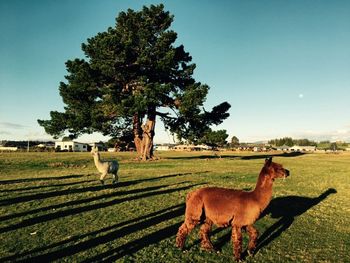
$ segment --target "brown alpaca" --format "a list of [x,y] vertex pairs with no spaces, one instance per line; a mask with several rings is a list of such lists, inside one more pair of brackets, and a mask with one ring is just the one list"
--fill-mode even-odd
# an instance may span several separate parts
[[235,259],[240,261],[242,248],[242,228],[246,229],[249,235],[248,252],[253,253],[256,246],[258,236],[258,232],[253,225],[259,217],[261,213],[268,205],[271,199],[273,182],[275,178],[284,178],[289,176],[289,171],[283,168],[282,165],[273,162],[271,157],[265,160],[265,163],[260,173],[254,190],[249,192],[246,191],[214,187],[207,187],[195,190],[191,192],[187,195],[186,204],[185,220],[179,229],[176,238],[176,244],[178,248],[183,248],[187,236],[193,229],[197,225],[204,219],[204,223],[200,229],[201,247],[207,250],[212,250],[213,246],[209,237],[209,233],[213,224],[222,227],[232,226],[232,237]]

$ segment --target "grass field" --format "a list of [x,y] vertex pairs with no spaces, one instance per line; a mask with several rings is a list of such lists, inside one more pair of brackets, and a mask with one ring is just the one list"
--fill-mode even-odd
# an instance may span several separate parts
[[[0,262],[24,261],[43,262],[55,261],[64,262],[210,262],[234,262],[229,229],[213,228],[211,239],[219,253],[209,253],[200,249],[198,239],[198,229],[192,232],[187,241],[185,253],[175,248],[175,235],[184,218],[184,203],[186,194],[193,189],[205,186],[222,186],[235,188],[250,189],[254,187],[259,172],[264,162],[265,155],[240,154],[235,152],[224,154],[219,158],[212,158],[211,153],[174,153],[159,153],[160,160],[145,163],[133,161],[134,156],[129,153],[102,153],[102,159],[118,159],[120,163],[119,183],[117,187],[113,187],[109,176],[104,187],[100,185],[91,155],[87,153],[0,153]],[[350,154],[336,154],[276,155],[273,160],[282,164],[291,171],[291,176],[285,180],[275,181],[273,198],[265,215],[255,224],[261,233],[257,254],[245,258],[245,262],[350,262]]]

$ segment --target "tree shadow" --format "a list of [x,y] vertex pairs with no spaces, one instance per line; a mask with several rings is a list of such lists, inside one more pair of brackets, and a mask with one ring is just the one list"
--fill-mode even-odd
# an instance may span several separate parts
[[[37,200],[37,199],[50,197],[59,196],[63,194],[70,194],[79,193],[87,191],[96,191],[108,189],[122,189],[125,187],[144,182],[161,180],[162,179],[188,175],[197,173],[181,173],[179,174],[172,174],[149,178],[123,182],[119,182],[116,187],[112,185],[87,187],[83,188],[59,191],[44,193],[28,195],[11,199],[0,201],[0,205],[11,204],[17,203],[26,200],[26,201]],[[136,194],[136,193],[152,191],[166,186],[157,186],[139,189],[126,190],[109,193],[78,200],[71,201],[67,201],[63,203],[38,208],[21,212],[0,216],[0,220],[8,220],[16,218],[35,214],[47,211],[51,211],[63,208],[69,206],[79,205],[90,202],[97,201],[103,199],[125,195]],[[197,172],[200,173],[206,173],[207,171],[202,172]],[[187,182],[185,180],[182,184]],[[1,204],[2,201],[5,204]]]
[[[263,234],[259,237],[257,247],[254,253],[256,253],[261,249],[269,244],[278,237],[291,226],[295,219],[297,217],[301,215],[327,198],[329,195],[337,193],[336,189],[330,188],[318,196],[314,198],[298,196],[290,196],[274,198],[267,207],[264,211],[260,217],[261,218],[269,214],[273,218],[280,219],[263,232]],[[224,235],[214,244],[216,249],[221,250],[226,243],[230,241],[231,237],[231,231]],[[248,254],[246,250],[242,255],[243,260]],[[217,232],[224,230],[222,229],[218,229]]]
[[[26,262],[49,262],[74,255],[78,253],[98,246],[107,243],[112,242],[131,234],[179,216],[183,215],[185,210],[185,204],[181,203],[146,215],[109,226],[102,229],[81,235],[74,236],[67,240],[58,242],[44,247],[35,249],[28,252],[7,257],[2,259],[4,261],[17,259],[15,260],[21,262],[21,258]],[[180,224],[179,223],[164,228],[136,240],[131,241],[118,247],[95,256],[87,260],[89,262],[100,262],[101,260],[110,262],[129,254],[134,253],[143,248],[152,244],[157,243],[164,239],[171,237],[175,234]],[[55,251],[46,251],[55,249]],[[59,247],[66,246],[63,248]],[[86,240],[89,236],[90,238]]]
[[266,154],[252,155],[246,156],[236,155],[222,154],[224,155],[218,154],[206,154],[200,155],[184,156],[180,156],[168,157],[165,159],[178,159],[182,160],[201,159],[233,159],[250,160],[261,159],[265,159],[269,157],[297,157],[305,154],[307,153],[299,152],[288,152],[290,153]]
[[302,152],[289,152],[289,153],[271,154],[256,155],[248,156],[244,156],[240,158],[243,160],[250,160],[261,159],[265,159],[271,157],[287,157],[285,158],[292,157],[296,157],[306,154]]
[[68,186],[79,185],[86,183],[95,182],[97,181],[94,179],[90,179],[92,180],[87,180],[75,182],[66,183],[58,184],[48,184],[36,186],[19,188],[12,189],[8,189],[0,190],[3,192],[21,192],[25,191],[42,189],[47,188],[52,188]]
[[[88,192],[94,192],[109,189],[121,188],[141,183],[145,182],[161,180],[161,179],[177,177],[193,174],[197,173],[175,173],[177,174],[172,174],[155,177],[130,181],[120,182],[115,185],[111,184],[107,184],[102,187],[100,184],[93,186],[77,188],[71,188],[58,191],[54,191],[41,193],[37,193],[10,198],[4,200],[0,200],[0,206],[12,205],[18,203],[26,202],[34,200],[38,200],[55,197],[66,195],[73,194]],[[203,172],[196,172],[201,174],[209,171],[205,171]],[[78,183],[70,183],[73,185]],[[98,179],[95,181],[99,183]]]
[[166,175],[164,175],[156,177],[141,179],[129,181],[123,182],[119,182],[117,185],[121,187],[123,187],[132,185],[145,182],[156,181],[163,179],[165,179],[177,177],[182,177],[182,176],[198,174],[208,173],[210,171],[205,171],[201,172],[194,172],[178,173]]
[[[83,261],[88,263],[93,262],[99,262],[103,258],[103,262],[114,262],[119,259],[127,255],[130,255],[137,252],[142,249],[153,244],[156,244],[165,239],[175,236],[178,230],[182,223],[179,222],[156,231],[140,238],[132,241],[113,249],[107,251],[96,256]],[[184,214],[184,209],[176,212],[170,215],[172,217],[176,217]]]
[[221,159],[219,158],[226,159],[233,159],[239,157],[239,156],[230,155],[222,154],[224,155],[214,154],[202,154],[200,155],[182,156],[176,156],[166,157],[166,159],[184,160],[199,159]]
[[[159,189],[171,186],[172,185],[165,185],[159,186],[140,189],[131,190],[138,193],[144,192],[140,194],[117,199],[114,199],[107,201],[95,204],[89,204],[84,206],[76,207],[69,209],[54,212],[47,214],[34,217],[28,219],[24,219],[17,223],[0,228],[0,233],[3,233],[15,230],[21,228],[26,227],[45,222],[57,219],[58,218],[62,219],[64,217],[75,215],[85,212],[104,208],[118,204],[123,202],[132,201],[139,199],[145,198],[158,195],[169,194],[175,192],[187,190],[195,186],[201,185],[204,183],[199,183],[201,184],[196,184],[187,186],[168,189],[158,191]],[[91,199],[85,199],[84,201],[79,200],[71,202],[91,203]],[[122,194],[117,192],[112,194],[108,197],[115,197]],[[98,199],[105,199],[106,196],[102,197],[99,196]],[[130,194],[130,191],[127,192]],[[183,183],[179,183],[178,185]]]
[[263,217],[269,214],[273,218],[279,218],[279,220],[267,229],[264,232],[259,238],[257,247],[256,252],[262,248],[266,246],[281,235],[285,231],[289,228],[294,221],[296,217],[301,215],[313,207],[317,205],[327,198],[329,195],[337,193],[336,189],[330,188],[324,192],[317,197],[313,198],[307,197],[295,196],[279,197],[272,200],[269,205],[263,213],[261,217]]
[[6,215],[0,217],[0,220],[6,220],[13,219],[18,217],[22,217],[34,214],[41,212],[49,211],[53,211],[59,209],[69,206],[82,205],[80,204],[88,203],[109,198],[117,197],[125,195],[136,194],[138,193],[152,191],[157,190],[164,187],[168,187],[170,185],[160,185],[162,186],[157,186],[139,189],[126,190],[104,194],[83,199],[75,200],[71,201],[67,201],[63,203],[37,208],[32,210],[16,213],[14,213]]
[[91,175],[87,175],[81,174],[83,175],[74,175],[58,176],[46,177],[30,178],[20,179],[6,180],[2,180],[0,181],[0,185],[13,184],[29,182],[44,181],[60,180],[76,178],[84,177],[89,176],[93,176]]
[[54,191],[41,193],[30,194],[6,199],[7,200],[1,200],[0,202],[0,206],[12,205],[18,203],[27,202],[35,200],[37,201],[38,200],[55,197],[64,196],[71,194],[74,194],[88,192],[94,192],[112,188],[115,188],[115,186],[109,185],[103,187],[100,185],[96,185],[94,186],[85,187],[77,188],[70,188],[58,191]]

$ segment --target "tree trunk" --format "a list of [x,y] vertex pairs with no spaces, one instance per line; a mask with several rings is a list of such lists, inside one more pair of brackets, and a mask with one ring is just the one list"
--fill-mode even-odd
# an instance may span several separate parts
[[133,117],[133,125],[134,143],[136,148],[137,154],[140,158],[142,155],[142,134],[141,121],[138,114],[136,112]]
[[153,140],[155,133],[154,131],[155,127],[155,122],[156,118],[155,109],[150,109],[152,110],[149,110],[146,123],[142,126],[143,133],[142,136],[142,154],[141,158],[144,162],[145,161],[154,157],[153,154]]

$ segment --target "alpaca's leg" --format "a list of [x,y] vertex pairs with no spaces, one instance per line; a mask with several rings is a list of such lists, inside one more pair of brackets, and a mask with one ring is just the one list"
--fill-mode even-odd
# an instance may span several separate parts
[[113,182],[111,183],[116,184],[118,181],[118,176],[115,172],[115,174],[112,174],[113,180]]
[[187,235],[189,234],[198,223],[197,223],[193,221],[189,221],[185,220],[185,221],[179,228],[176,237],[176,246],[179,248],[183,248],[184,246]]
[[102,173],[100,177],[100,181],[103,186],[104,184],[104,178],[106,177],[107,173]]
[[249,236],[248,251],[249,254],[254,254],[254,251],[256,247],[258,236],[259,234],[257,230],[253,225],[249,225],[248,227],[247,225],[247,231]]
[[242,236],[241,227],[233,225],[232,228],[232,238],[234,254],[236,260],[238,261],[241,259],[242,243]]
[[201,247],[204,249],[208,250],[212,250],[213,248],[213,246],[210,240],[209,233],[212,227],[213,223],[210,219],[207,218],[205,221],[205,223],[201,226],[200,231]]

